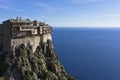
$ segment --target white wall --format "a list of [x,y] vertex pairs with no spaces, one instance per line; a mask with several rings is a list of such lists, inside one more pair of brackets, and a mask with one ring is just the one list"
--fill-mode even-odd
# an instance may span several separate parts
[[14,39],[11,40],[11,46],[14,50],[15,48],[16,47],[23,43],[24,44],[26,45],[24,46],[28,46],[29,44],[32,45],[33,53],[35,51],[40,42],[40,36],[29,36],[31,37],[27,37]]
[[44,34],[43,37],[43,42],[47,42],[47,38],[48,39],[52,41],[52,37],[51,33],[46,33],[48,34]]
[[44,43],[47,42],[47,38],[48,39],[52,41],[52,37],[50,33],[46,33],[48,34],[44,34],[42,37],[44,38],[40,38],[40,36],[35,36],[25,37],[21,38],[11,39],[11,48],[14,49],[16,48],[14,47],[16,47],[23,43],[24,44],[26,45],[24,46],[28,46],[30,44],[32,47],[33,52],[35,52],[35,51],[41,40],[42,39],[44,40],[42,40]]

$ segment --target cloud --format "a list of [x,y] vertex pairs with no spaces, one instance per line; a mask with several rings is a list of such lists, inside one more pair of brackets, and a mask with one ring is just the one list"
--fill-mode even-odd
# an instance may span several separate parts
[[116,20],[119,16],[120,18],[120,14],[104,14],[102,15],[94,15],[95,17],[100,18],[116,18]]
[[47,18],[46,16],[40,16],[40,18],[44,19],[48,19]]
[[0,0],[0,9],[8,10],[17,11],[23,11],[23,9],[21,9],[17,8],[17,6],[19,2],[18,0]]
[[97,15],[99,14],[89,15],[85,14],[82,14],[78,16],[81,17],[90,17],[90,16],[99,18],[112,17],[120,17],[120,14],[101,14]]
[[43,8],[43,9],[49,11],[50,12],[54,12],[58,9],[56,8],[55,8],[47,4],[39,2],[38,4],[37,2],[37,6]]
[[94,3],[99,2],[112,1],[120,1],[118,0],[68,0],[71,1],[74,3]]
[[104,1],[106,0],[70,0],[74,3],[92,3],[97,2]]

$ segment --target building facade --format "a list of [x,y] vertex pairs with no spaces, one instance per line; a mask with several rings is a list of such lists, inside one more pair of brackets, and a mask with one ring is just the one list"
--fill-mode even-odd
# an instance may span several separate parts
[[27,46],[31,45],[33,50],[33,52],[34,52],[39,43],[42,42],[44,43],[45,42],[49,39],[50,40],[52,40],[52,27],[49,25],[43,22],[35,21],[37,20],[33,21],[32,21],[28,19],[24,19],[16,17],[18,18],[14,19],[9,19],[3,22],[1,32],[1,37],[0,37],[2,41],[0,42],[3,43],[3,51],[11,52],[11,50],[23,43],[24,44]]
[[0,23],[0,51],[2,48],[2,25]]

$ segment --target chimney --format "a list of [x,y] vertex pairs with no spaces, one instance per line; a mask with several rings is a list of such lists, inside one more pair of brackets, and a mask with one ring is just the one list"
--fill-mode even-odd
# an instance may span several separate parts
[[18,17],[16,17],[16,20],[18,20]]
[[21,20],[22,20],[21,16],[20,19]]

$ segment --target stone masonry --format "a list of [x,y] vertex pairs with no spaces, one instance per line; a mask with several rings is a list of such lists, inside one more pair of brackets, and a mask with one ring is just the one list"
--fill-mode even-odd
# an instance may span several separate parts
[[32,21],[29,19],[23,19],[18,17],[15,19],[9,19],[5,21],[1,24],[0,31],[0,47],[2,47],[4,52],[9,52],[13,51],[13,49],[23,43],[24,44],[27,46],[30,46],[33,51],[34,52],[39,43],[44,42],[42,43],[46,43],[48,39],[52,41],[52,27],[49,25],[43,22],[38,21],[34,20],[36,21]]

